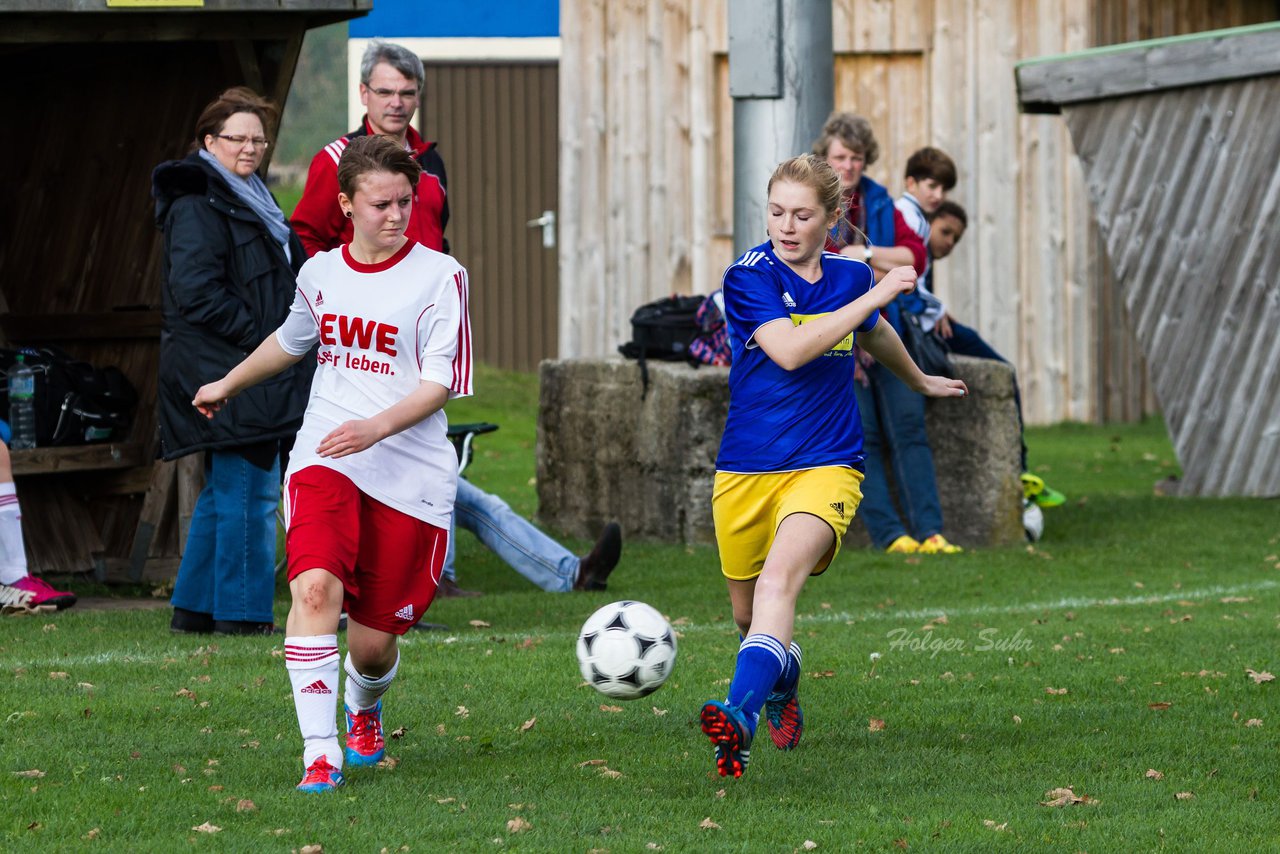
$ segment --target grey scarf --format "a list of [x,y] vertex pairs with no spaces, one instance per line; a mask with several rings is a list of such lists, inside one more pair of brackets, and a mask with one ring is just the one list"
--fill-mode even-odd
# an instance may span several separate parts
[[287,259],[291,262],[290,241],[290,230],[283,213],[263,182],[256,172],[244,179],[227,168],[213,155],[205,149],[198,149],[199,156],[222,176],[235,195],[261,219],[268,229],[271,235],[281,246]]

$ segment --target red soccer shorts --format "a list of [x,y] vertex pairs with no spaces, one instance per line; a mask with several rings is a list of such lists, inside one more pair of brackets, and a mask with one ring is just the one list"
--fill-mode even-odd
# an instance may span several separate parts
[[342,582],[345,593],[344,608],[351,619],[365,626],[401,636],[423,616],[435,595],[447,548],[448,531],[400,512],[364,494],[349,478],[325,466],[313,465],[291,475],[286,485],[288,579],[292,581],[301,572],[319,568],[330,572]]

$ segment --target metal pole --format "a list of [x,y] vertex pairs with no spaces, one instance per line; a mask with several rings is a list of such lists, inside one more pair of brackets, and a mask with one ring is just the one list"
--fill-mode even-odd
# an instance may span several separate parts
[[736,255],[766,239],[765,212],[767,182],[778,162],[808,152],[834,104],[832,25],[832,0],[729,0],[730,93],[734,101],[734,243]]

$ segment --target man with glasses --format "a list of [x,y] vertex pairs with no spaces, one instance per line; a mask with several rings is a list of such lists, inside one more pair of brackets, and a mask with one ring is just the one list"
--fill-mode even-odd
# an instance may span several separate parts
[[424,170],[416,189],[407,235],[412,240],[436,251],[449,252],[444,232],[449,216],[445,167],[435,143],[424,141],[411,123],[420,100],[424,77],[423,65],[418,56],[404,47],[375,39],[370,42],[362,58],[359,94],[366,113],[360,127],[325,146],[312,160],[303,194],[293,214],[292,223],[309,256],[350,243],[353,224],[343,216],[338,203],[337,166],[342,153],[352,139],[369,134],[380,134],[390,137],[412,153]]

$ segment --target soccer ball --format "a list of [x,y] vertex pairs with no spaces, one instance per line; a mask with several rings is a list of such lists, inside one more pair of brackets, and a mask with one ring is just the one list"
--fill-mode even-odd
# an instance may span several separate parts
[[582,675],[597,691],[613,699],[626,700],[641,698],[654,692],[666,681],[674,666],[676,655],[676,639],[672,628],[658,611],[644,603],[626,600],[606,605],[594,612],[584,623],[577,640],[577,655]]
[[1033,543],[1039,541],[1043,534],[1044,528],[1044,518],[1041,508],[1031,499],[1024,499],[1024,506],[1022,516],[1023,525],[1027,540]]

